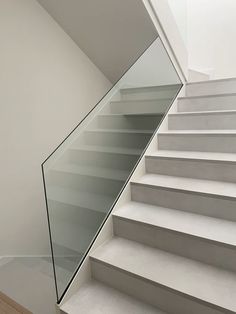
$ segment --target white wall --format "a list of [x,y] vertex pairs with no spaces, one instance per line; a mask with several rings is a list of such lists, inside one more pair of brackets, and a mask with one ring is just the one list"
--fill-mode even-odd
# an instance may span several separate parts
[[0,189],[0,255],[48,254],[48,234],[42,182],[40,164],[68,133],[84,116],[110,86],[109,82],[47,13],[35,0],[0,0],[0,134],[1,138]]
[[156,26],[158,33],[176,68],[182,80],[186,81],[188,73],[188,57],[187,48],[181,35],[179,30],[173,13],[169,5],[168,0],[143,0],[144,3],[152,19],[155,26]]
[[235,60],[236,52],[236,43],[235,39],[236,25],[236,0],[188,0],[188,40],[189,62],[189,67],[198,70],[207,70],[212,74],[212,78],[236,77],[236,64]]
[[187,40],[188,36],[187,27],[187,1],[189,0],[168,0],[168,2],[173,14],[180,33],[184,41],[186,46],[187,46]]
[[151,43],[157,36],[156,30],[141,0],[83,0],[37,0],[63,28],[94,63],[114,84],[138,57]]
[[136,63],[126,74],[124,79],[126,87],[133,87],[148,86],[163,85],[176,84],[180,83],[179,78],[159,37],[147,50],[139,59]]

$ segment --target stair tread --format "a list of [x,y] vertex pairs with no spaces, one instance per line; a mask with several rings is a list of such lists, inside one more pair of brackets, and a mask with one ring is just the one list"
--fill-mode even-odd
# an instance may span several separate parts
[[166,135],[170,134],[170,135],[174,134],[179,135],[183,134],[186,135],[186,134],[193,135],[229,135],[234,135],[236,134],[236,130],[224,130],[226,129],[214,130],[215,129],[211,130],[208,129],[204,130],[193,130],[189,129],[191,130],[169,130],[165,132],[163,132],[163,131],[158,134],[163,135],[161,134]]
[[167,116],[190,116],[207,115],[213,115],[230,114],[236,114],[236,110],[226,110],[222,109],[224,110],[213,110],[207,111],[209,110],[204,111],[200,110],[202,111],[184,111],[173,113],[171,113]]
[[178,97],[178,100],[191,99],[189,100],[194,99],[209,98],[216,98],[220,97],[218,98],[222,97],[221,98],[229,96],[236,96],[236,93],[226,93],[222,94],[210,94],[206,95],[190,96]]
[[154,91],[164,90],[175,89],[179,87],[180,87],[181,84],[168,84],[166,85],[157,85],[149,86],[131,87],[125,87],[120,90],[122,92],[120,93],[127,92],[125,93],[129,92],[133,93],[135,91],[151,91],[155,90]]
[[206,84],[218,83],[223,82],[223,83],[225,82],[236,81],[236,78],[234,77],[230,77],[228,78],[218,79],[214,79],[201,81],[191,82],[187,82],[186,85],[191,85]]
[[154,284],[162,285],[167,287],[176,291],[231,311],[236,311],[236,305],[235,301],[236,295],[236,274],[186,258],[176,255],[141,244],[121,238],[114,238],[93,252],[91,256],[94,260],[101,262],[120,269],[144,280],[148,280]]
[[216,161],[223,161],[236,162],[236,154],[232,153],[228,153],[210,152],[189,151],[183,151],[159,150],[155,152],[146,156],[147,157],[153,158],[158,157],[169,158],[173,158],[188,159],[197,160]]
[[[78,312],[82,314],[89,314],[87,313],[96,314],[111,314],[130,313],[141,314],[145,313],[150,314],[165,314],[164,312],[144,303],[117,290],[99,282],[95,280],[92,280],[82,286],[74,296],[61,307],[63,311],[72,314],[77,314]],[[93,305],[91,305],[91,300],[92,302]]]
[[104,114],[100,114],[99,117],[112,117],[116,116],[114,117],[130,116],[142,116],[140,117],[145,116],[162,116],[166,113],[165,112],[161,113],[151,113],[145,112],[143,113],[118,113]]
[[[57,219],[56,226],[57,226],[57,230],[60,230],[60,233],[57,232],[56,235],[57,244],[71,250],[78,251],[81,256],[82,258],[82,256],[87,249],[90,242],[91,242],[97,231],[97,228],[93,228],[81,223],[79,225],[77,220],[73,222],[70,220],[69,222],[64,219],[59,222]],[[55,229],[54,231],[54,237],[55,235]],[[57,252],[56,250],[55,248],[55,252]]]
[[100,212],[105,213],[106,213],[111,206],[114,201],[114,197],[107,195],[102,195],[93,193],[85,192],[80,192],[80,191],[58,186],[49,186],[47,189],[47,196],[49,200],[52,200],[57,201],[62,203],[89,209]]
[[118,154],[135,155],[139,156],[142,152],[144,150],[140,149],[129,148],[117,147],[109,147],[94,145],[81,145],[77,147],[75,146],[69,149],[74,150],[80,150],[94,152],[109,153]]
[[106,168],[102,167],[94,166],[85,166],[87,165],[79,166],[78,164],[70,163],[66,163],[68,164],[64,164],[58,165],[59,166],[53,168],[53,170],[76,174],[81,175],[97,177],[108,179],[125,181],[127,178],[130,172],[125,170],[119,169]]
[[143,176],[138,182],[133,182],[136,183],[143,184],[153,186],[162,187],[191,192],[195,192],[199,193],[215,195],[227,197],[231,197],[236,198],[236,183],[231,183],[225,182],[200,179],[181,177],[164,175],[154,174],[147,174]]
[[236,223],[224,220],[183,211],[136,202],[129,202],[114,212],[113,216],[125,219],[132,220],[136,222],[143,223],[156,227],[159,227],[175,231],[221,243],[227,245],[236,246]]
[[103,129],[100,128],[96,129],[90,129],[85,132],[105,133],[118,133],[137,134],[152,134],[153,132],[153,130],[149,130],[135,129]]
[[128,103],[132,104],[136,103],[151,102],[160,102],[162,100],[170,100],[171,102],[172,98],[170,97],[164,97],[162,96],[161,98],[147,99],[139,99],[135,100],[137,99],[123,100],[117,100],[111,101],[111,104],[117,104]]

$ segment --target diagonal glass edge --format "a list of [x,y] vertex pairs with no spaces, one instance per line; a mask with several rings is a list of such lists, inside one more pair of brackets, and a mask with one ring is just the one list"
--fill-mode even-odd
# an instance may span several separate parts
[[102,101],[112,90],[121,80],[125,75],[133,66],[143,55],[153,44],[159,37],[158,33],[156,37],[148,46],[136,59],[130,66],[122,75],[111,87],[104,95],[95,105],[84,117],[72,130],[62,141],[49,155],[42,163],[41,165],[44,165],[50,158],[62,145],[78,128],[85,120],[97,107]]

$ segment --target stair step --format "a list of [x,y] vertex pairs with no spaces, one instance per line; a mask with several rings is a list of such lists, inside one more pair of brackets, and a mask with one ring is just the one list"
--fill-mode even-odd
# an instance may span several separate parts
[[[78,253],[78,257],[69,257],[65,256],[61,257],[54,256],[54,260],[56,271],[57,279],[60,283],[67,284],[69,280],[70,280],[73,273],[78,264],[81,260],[83,256],[82,254]],[[51,258],[43,257],[42,256],[42,260],[45,261],[45,265],[43,265],[42,270],[43,273],[52,278],[54,278],[50,267],[48,266],[52,266],[52,262]],[[49,265],[48,264],[46,268],[46,263],[50,264]],[[62,284],[62,288],[63,290],[63,286]],[[54,250],[55,252],[55,247]]]
[[213,152],[232,153],[236,153],[236,130],[182,130],[180,131],[174,131],[162,132],[158,134],[158,148],[161,150],[175,150],[194,151]]
[[155,130],[158,125],[162,119],[163,118],[163,114],[157,114],[149,113],[151,114],[145,113],[143,114],[107,114],[99,115],[98,118],[98,127],[102,128],[111,129],[140,129],[140,130],[144,129],[148,129]]
[[139,181],[140,184],[147,184],[153,186],[164,186],[173,189],[188,191],[192,191],[198,193],[205,193],[211,195],[215,195],[232,198],[236,198],[236,184],[217,181],[205,180],[190,178],[171,176],[160,175],[152,174],[145,174]]
[[108,211],[111,207],[114,201],[114,197],[107,195],[103,194],[89,193],[84,191],[82,192],[75,190],[63,187],[55,186],[49,186],[47,190],[47,196],[49,200],[56,201],[61,203],[88,209],[95,211],[97,211],[103,213],[107,213]]
[[216,180],[223,181],[232,182],[236,183],[236,154],[217,153],[207,152],[183,151],[170,151],[160,150],[145,157],[146,171],[149,173],[154,173],[158,174],[178,176],[183,177],[187,177],[199,179]]
[[118,180],[115,178],[109,178],[105,176],[96,176],[83,174],[79,174],[75,172],[70,172],[60,171],[53,169],[47,172],[47,185],[52,186],[58,186],[71,189],[73,190],[77,190],[81,192],[87,192],[104,195],[103,194],[114,196],[118,195],[125,181],[126,180]]
[[126,171],[130,173],[143,151],[142,149],[133,149],[129,147],[125,148],[121,147],[110,147],[90,145],[81,145],[76,147],[75,147],[68,150],[67,155],[65,162],[71,163],[79,166],[80,167],[85,167],[86,169],[92,167],[98,167],[102,169],[113,169],[116,171],[122,171],[120,172]]
[[[78,308],[80,314],[117,314],[126,313],[145,314],[143,313],[152,314],[165,314],[164,312],[144,303],[117,290],[101,283],[100,281],[93,280],[85,284],[84,284],[72,298],[63,305],[61,309],[66,313],[71,314],[78,314]],[[91,300],[94,305],[95,306],[91,306]]]
[[110,118],[110,117],[114,117],[118,118],[119,117],[132,118],[149,117],[159,117],[163,116],[164,113],[151,113],[146,112],[142,113],[129,113],[125,114],[124,112],[124,114],[120,113],[108,114],[100,114],[99,117]]
[[178,98],[178,111],[181,112],[188,112],[205,111],[236,110],[236,92],[231,94],[214,95],[198,96],[188,97]]
[[89,130],[84,133],[84,143],[90,145],[96,145],[116,147],[123,147],[140,148],[144,148],[147,144],[150,138],[153,133],[153,130],[105,130],[97,129],[95,130]]
[[75,146],[69,149],[72,150],[81,151],[94,152],[98,152],[112,154],[129,155],[140,156],[143,150],[138,148],[111,147],[107,147],[95,145],[81,145],[77,147]]
[[236,271],[236,223],[228,221],[167,208],[134,202],[129,202],[117,210],[113,214],[114,232],[116,236],[124,237],[124,238],[142,243],[150,246],[159,248],[173,253],[227,269],[232,271]]
[[85,131],[88,132],[97,133],[114,134],[112,133],[119,134],[136,134],[140,135],[145,134],[149,134],[149,135],[153,133],[153,130],[146,130],[140,129],[142,130],[136,129],[92,129]]
[[142,87],[124,88],[120,90],[122,100],[136,100],[157,99],[170,98],[172,99],[177,93],[181,86],[180,84],[170,84],[172,85],[152,86]]
[[189,96],[196,96],[203,95],[216,94],[234,93],[236,90],[236,78],[228,78],[230,79],[226,79],[214,80],[197,82],[191,83],[187,83],[186,86],[186,95]]
[[110,104],[110,109],[112,114],[123,114],[127,115],[140,114],[140,115],[149,113],[150,114],[164,114],[171,103],[173,99],[174,98],[165,98],[161,99],[132,100],[112,101]]
[[188,112],[184,112],[173,114],[168,114],[168,128],[171,130],[179,130],[196,129],[194,130],[203,129],[207,130],[212,129],[236,129],[236,110],[229,110],[225,111],[208,111]]
[[[53,224],[52,231],[52,235],[54,239],[56,239],[58,245],[66,247],[66,248],[80,252],[81,256],[85,253],[94,237],[100,225],[93,229],[78,223],[77,221],[73,223],[70,219],[66,220],[59,216],[55,214],[51,220]],[[54,253],[56,254],[55,246],[54,248]],[[78,265],[73,265],[76,266]]]
[[221,162],[232,162],[232,163],[236,162],[236,154],[232,153],[226,153],[210,152],[190,151],[184,151],[164,150],[159,150],[149,155],[145,155],[148,157],[154,157],[173,158],[177,158],[187,160],[187,159],[198,160],[204,160]]
[[[131,285],[137,296],[141,295],[141,299],[148,299],[153,306],[163,302],[163,297],[159,300],[160,297],[159,290],[168,290],[168,294],[172,293],[182,297],[182,305],[178,304],[174,304],[175,300],[169,297],[166,307],[170,310],[170,307],[176,306],[175,313],[218,313],[226,311],[232,313],[236,311],[236,306],[235,302],[236,294],[236,275],[233,273],[160,250],[153,248],[131,241],[120,238],[113,238],[113,239],[97,249],[91,256],[92,264],[92,273],[95,279],[102,281],[129,294]],[[181,310],[178,307],[184,308],[184,300],[186,297],[187,302],[198,303],[203,308],[213,308],[213,312],[202,311],[196,312],[193,305],[191,311]],[[145,284],[145,291],[143,288]]]
[[171,208],[208,216],[228,220],[236,221],[235,200],[236,202],[236,185],[233,183],[229,183],[216,181],[195,179],[189,178],[169,176],[153,174],[146,174],[137,182],[131,182],[131,195],[133,201],[142,202],[163,207]]
[[[100,225],[103,221],[106,215],[105,208],[101,208],[97,210],[93,208],[87,208],[91,207],[91,203],[81,203],[82,206],[69,204],[58,200],[58,201],[49,198],[48,202],[50,214],[50,218],[57,220],[60,217],[61,220],[70,221],[73,226],[76,223],[81,224],[93,229]],[[67,252],[60,254],[66,256]],[[61,250],[57,249],[57,252],[61,252]]]
[[125,181],[129,175],[129,173],[131,172],[120,169],[104,168],[96,166],[80,166],[76,164],[70,163],[66,164],[62,164],[55,167],[52,169],[55,171],[66,173],[77,174],[83,176],[88,176],[101,178],[108,179],[112,180]]
[[206,129],[201,130],[190,129],[186,130],[169,130],[166,132],[162,132],[159,134],[180,134],[180,135],[184,134],[197,135],[202,135],[200,134],[207,135],[215,135],[219,136],[222,135],[231,136],[235,136],[236,134],[236,130],[229,130],[221,129],[223,130],[214,129],[210,130]]

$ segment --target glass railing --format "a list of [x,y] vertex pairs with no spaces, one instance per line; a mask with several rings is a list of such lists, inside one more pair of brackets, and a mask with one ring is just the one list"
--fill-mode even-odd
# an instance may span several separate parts
[[42,166],[43,170],[53,261],[58,300],[59,301],[82,262],[101,227],[109,214],[139,159],[142,155],[150,140],[177,94],[181,86],[180,80],[159,38],[157,38],[152,44],[94,108],[63,142],[47,159]]

